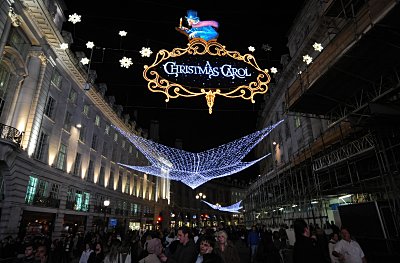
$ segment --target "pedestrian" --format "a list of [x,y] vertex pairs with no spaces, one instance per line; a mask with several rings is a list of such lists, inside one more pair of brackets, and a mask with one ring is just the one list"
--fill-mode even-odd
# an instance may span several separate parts
[[334,250],[332,253],[334,256],[338,258],[340,262],[347,263],[366,263],[367,261],[363,251],[360,246],[356,241],[352,239],[349,231],[346,227],[342,227],[341,229],[342,239],[335,244]]

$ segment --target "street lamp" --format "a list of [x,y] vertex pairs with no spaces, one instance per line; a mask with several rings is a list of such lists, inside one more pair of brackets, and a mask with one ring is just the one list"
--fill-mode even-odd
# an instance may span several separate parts
[[105,226],[107,226],[106,221],[106,219],[107,209],[110,204],[110,200],[104,200],[103,204],[104,206],[104,222]]
[[200,192],[201,193],[199,193],[195,196],[197,200],[198,199],[205,199],[206,197],[206,195]]

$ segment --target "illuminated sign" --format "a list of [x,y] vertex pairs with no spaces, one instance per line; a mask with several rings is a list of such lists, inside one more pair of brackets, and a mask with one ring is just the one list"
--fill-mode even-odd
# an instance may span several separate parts
[[215,96],[218,95],[228,98],[240,98],[248,100],[254,103],[254,95],[259,94],[263,94],[267,92],[270,79],[267,69],[261,70],[257,64],[253,55],[249,54],[242,55],[236,51],[229,51],[222,45],[215,41],[206,41],[200,38],[194,38],[189,41],[187,48],[176,48],[171,51],[161,50],[157,53],[156,58],[152,65],[148,66],[146,64],[143,74],[144,78],[148,81],[148,87],[150,91],[164,93],[167,97],[165,101],[168,102],[171,98],[186,97],[205,96],[210,114],[212,113],[212,108],[214,104]]

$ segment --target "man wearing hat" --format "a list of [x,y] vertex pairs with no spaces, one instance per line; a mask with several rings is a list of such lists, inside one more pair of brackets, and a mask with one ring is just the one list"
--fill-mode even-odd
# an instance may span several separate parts
[[190,29],[181,26],[179,29],[184,31],[189,37],[189,39],[197,38],[201,38],[207,41],[215,39],[218,37],[218,33],[216,30],[219,26],[218,22],[214,21],[200,21],[199,17],[197,15],[197,11],[193,10],[189,10],[188,9],[186,18],[187,22],[190,27]]

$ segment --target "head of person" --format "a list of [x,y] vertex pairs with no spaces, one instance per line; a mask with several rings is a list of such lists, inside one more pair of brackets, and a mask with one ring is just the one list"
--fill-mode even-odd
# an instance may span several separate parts
[[334,232],[330,234],[330,239],[335,241],[336,243],[339,239],[339,237],[337,233]]
[[102,243],[98,242],[95,244],[95,252],[96,254],[103,253],[103,248]]
[[47,247],[45,245],[42,245],[38,246],[38,247],[36,251],[35,257],[41,262],[47,262]]
[[351,236],[349,231],[346,227],[342,227],[341,230],[341,234],[343,239],[347,241],[350,241],[351,240]]
[[212,252],[215,245],[215,239],[213,236],[207,235],[205,235],[201,238],[200,243],[200,254],[207,254]]
[[310,230],[307,224],[304,219],[296,219],[294,222],[293,226],[294,228],[294,232],[296,237],[303,236],[310,237]]
[[154,238],[147,241],[146,240],[147,246],[146,244],[147,252],[150,254],[160,255],[162,252],[163,247],[160,239],[158,238]]
[[190,26],[199,22],[199,17],[197,15],[197,11],[193,10],[188,10],[187,13],[186,19],[188,23]]
[[90,251],[92,248],[91,249],[91,244],[87,242],[85,244],[85,249],[86,251]]
[[183,226],[179,228],[178,231],[177,235],[180,243],[184,245],[190,240],[190,229],[188,227],[184,226]]
[[25,251],[24,252],[25,258],[31,258],[35,256],[36,252],[36,250],[33,243],[28,243],[23,247],[25,247]]
[[227,233],[223,230],[221,230],[217,232],[217,240],[219,245],[226,245],[227,243],[228,237]]

